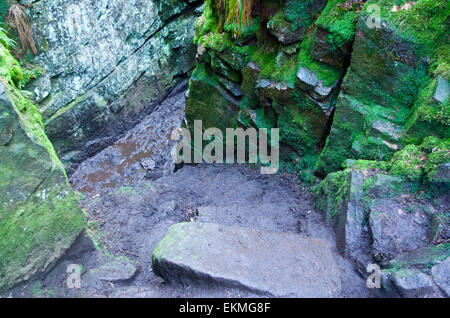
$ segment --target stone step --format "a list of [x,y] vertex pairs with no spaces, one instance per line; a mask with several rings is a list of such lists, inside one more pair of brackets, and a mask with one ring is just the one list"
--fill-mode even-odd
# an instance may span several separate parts
[[204,206],[198,208],[199,216],[198,214],[197,220],[204,223],[214,223],[229,226],[251,227],[260,230],[276,232],[296,232],[298,228],[298,220],[295,215],[295,207],[290,205],[285,205],[277,203],[279,204],[258,204],[251,206],[234,205],[217,207],[215,206]]
[[208,287],[217,285],[239,288],[267,296],[282,297],[335,297],[339,295],[341,288],[340,271],[331,251],[329,243],[320,240],[307,238],[291,233],[278,233],[261,231],[249,228],[231,227],[210,223],[193,222],[176,224],[170,227],[165,237],[154,250],[152,262],[153,271],[169,283],[185,285],[202,286]]

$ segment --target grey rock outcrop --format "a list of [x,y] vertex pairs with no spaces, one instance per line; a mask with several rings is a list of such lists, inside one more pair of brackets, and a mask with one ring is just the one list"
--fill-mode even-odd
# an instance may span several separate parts
[[21,4],[31,3],[27,11],[36,30],[40,51],[34,61],[45,69],[45,74],[31,85],[45,122],[46,132],[64,163],[69,166],[95,154],[115,141],[117,137],[136,124],[141,116],[150,112],[180,80],[187,76],[194,65],[195,47],[192,43],[195,19],[201,11],[201,1],[133,0],[108,1],[64,0],[40,1],[33,2],[26,0]]
[[431,271],[432,275],[434,281],[445,294],[448,297],[450,297],[450,257],[444,261],[434,266]]

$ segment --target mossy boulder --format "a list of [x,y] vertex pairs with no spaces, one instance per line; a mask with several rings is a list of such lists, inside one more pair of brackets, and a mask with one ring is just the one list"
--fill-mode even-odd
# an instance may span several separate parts
[[444,244],[432,245],[407,253],[400,255],[388,263],[382,273],[383,288],[388,292],[395,294],[399,294],[404,297],[448,297],[450,291],[448,281],[448,273],[450,266],[450,243],[442,243]]
[[0,45],[0,124],[0,290],[10,287],[22,281],[30,279],[33,275],[46,272],[72,244],[84,228],[86,219],[72,190],[62,165],[44,132],[40,115],[34,105],[21,96],[20,92],[15,86],[14,81],[17,77],[17,70],[10,72],[19,65],[10,55],[4,47]]
[[[316,207],[323,212],[336,231],[338,250],[359,264],[363,264],[372,258],[383,264],[401,254],[410,252],[447,239],[449,233],[444,229],[448,226],[450,219],[448,213],[442,209],[440,200],[446,200],[445,187],[428,184],[422,187],[411,180],[418,182],[416,176],[405,173],[398,174],[399,169],[396,163],[400,161],[407,161],[402,166],[421,171],[412,161],[411,150],[388,162],[366,161],[348,161],[346,170],[330,174],[315,188],[316,198]],[[424,170],[418,180],[423,179]]]
[[347,64],[356,32],[356,24],[362,7],[363,1],[330,0],[327,5],[316,22],[317,27],[312,54],[313,58],[318,61],[323,62],[336,68],[341,70]]

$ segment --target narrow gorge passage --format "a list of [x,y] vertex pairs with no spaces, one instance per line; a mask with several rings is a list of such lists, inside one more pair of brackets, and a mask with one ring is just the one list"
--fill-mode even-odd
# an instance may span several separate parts
[[[292,175],[260,175],[258,168],[245,165],[212,164],[186,165],[174,173],[170,151],[174,144],[168,140],[168,131],[181,126],[184,116],[184,92],[171,95],[139,124],[111,146],[81,164],[71,178],[72,185],[82,196],[82,208],[89,213],[89,231],[98,245],[96,250],[86,235],[81,237],[52,271],[42,278],[42,290],[53,290],[57,297],[250,297],[272,296],[268,293],[223,285],[220,280],[199,281],[195,284],[167,284],[152,271],[152,255],[156,246],[163,238],[170,226],[182,222],[202,222],[277,233],[296,233],[303,237],[320,239],[328,243],[332,250],[332,256],[336,260],[339,273],[337,278],[343,290],[333,296],[346,297],[367,297],[371,296],[365,280],[357,273],[352,264],[337,253],[333,229],[323,221],[323,215],[315,210],[312,194]],[[71,264],[83,264],[82,290],[71,290],[63,284],[67,277],[66,268]],[[30,282],[13,290],[11,295],[19,297],[30,296],[35,282]],[[225,245],[219,243],[214,248],[218,251],[226,249]],[[278,245],[272,248],[281,251],[286,247]],[[236,255],[247,252],[243,250],[235,250]],[[296,270],[292,268],[282,268],[287,272]],[[153,151],[158,146],[159,151]]]
[[0,298],[119,297],[175,298],[179,297],[370,298],[387,297],[450,298],[450,91],[449,0],[101,0],[0,0]]

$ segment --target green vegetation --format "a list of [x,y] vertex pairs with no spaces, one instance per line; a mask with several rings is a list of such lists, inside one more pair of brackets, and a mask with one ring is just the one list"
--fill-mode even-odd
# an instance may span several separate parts
[[[382,17],[396,26],[402,37],[408,40],[421,44],[419,53],[423,56],[432,56],[431,69],[435,74],[442,74],[448,77],[450,46],[447,39],[450,26],[448,22],[448,17],[450,14],[450,2],[443,0],[421,0],[415,1],[413,6],[408,10],[404,10],[392,11],[393,5],[392,0],[381,0],[376,2],[381,8]],[[401,6],[410,1],[405,0],[398,0],[395,5]]]
[[444,243],[433,246],[429,246],[407,254],[405,254],[393,260],[389,263],[389,267],[385,271],[389,274],[403,269],[408,268],[416,267],[420,269],[430,269],[435,265],[446,259],[450,256],[450,243]]
[[387,161],[353,160],[346,161],[343,166],[344,169],[375,170],[380,170],[402,178],[408,181],[419,183],[433,182],[433,177],[436,173],[438,168],[450,160],[450,140],[446,139],[442,140],[436,137],[431,136],[424,139],[423,143],[419,145],[410,144],[394,154],[391,160]]
[[316,22],[316,25],[330,32],[327,39],[332,48],[336,48],[352,42],[355,35],[356,24],[360,15],[356,11],[356,7],[348,8],[348,9],[342,6],[347,0],[330,0],[322,13]]
[[8,1],[4,0],[0,0],[0,27],[4,27],[3,28],[6,26],[6,22],[5,20],[9,10],[9,5]]
[[[16,106],[21,113],[27,120],[30,124],[26,126],[30,129],[30,132],[38,137],[43,145],[52,150],[51,153],[55,160],[57,156],[53,149],[53,147],[44,133],[44,128],[41,115],[35,106],[28,99],[24,98],[20,92],[20,90],[34,75],[36,71],[33,71],[31,75],[26,71],[23,70],[19,63],[14,58],[5,46],[1,43],[0,48],[0,79],[4,85],[6,90]],[[0,38],[2,35],[2,31],[0,31]]]
[[413,145],[407,145],[403,150],[396,153],[393,158],[393,165],[391,169],[391,173],[395,175],[400,176],[412,181],[420,181],[422,174],[421,167],[426,158],[423,155],[423,154],[417,146]]
[[313,1],[309,0],[303,0],[301,1],[286,1],[284,9],[284,15],[287,21],[291,22],[293,24],[293,28],[296,29],[299,27],[307,28],[313,23],[316,16],[320,14],[320,12],[312,12],[311,7]]
[[313,49],[315,33],[316,32],[312,31],[307,34],[301,44],[300,52],[298,56],[297,61],[298,66],[302,66],[306,67],[312,71],[316,73],[317,77],[323,82],[325,86],[330,86],[332,85],[343,76],[342,72],[326,64],[316,61],[312,59],[311,53]]
[[434,135],[443,138],[450,138],[450,129],[449,125],[450,121],[450,99],[443,103],[433,103],[433,97],[437,86],[438,78],[428,80],[428,84],[424,84],[414,105],[411,116],[406,125],[409,136],[421,139],[429,135]]
[[224,28],[233,34],[236,38],[242,35],[249,26],[253,24],[253,20],[251,15],[252,11],[253,4],[253,0],[218,0],[216,5],[217,13],[219,17],[218,29],[221,33]]

